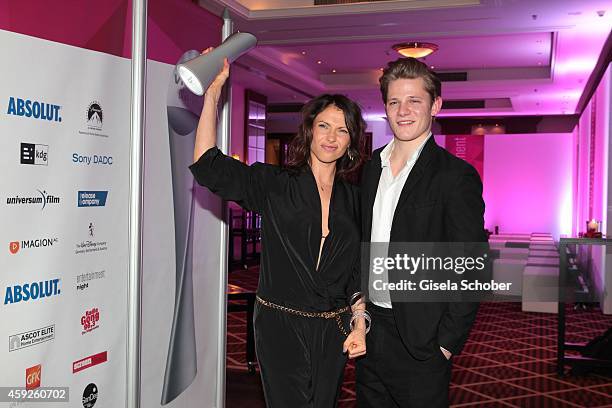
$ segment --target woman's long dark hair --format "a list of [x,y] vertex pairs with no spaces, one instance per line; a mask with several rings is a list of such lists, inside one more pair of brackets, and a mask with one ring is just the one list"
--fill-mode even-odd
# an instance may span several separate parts
[[295,137],[289,145],[287,167],[291,169],[301,170],[310,164],[310,149],[313,135],[312,131],[315,117],[329,106],[334,106],[343,111],[346,124],[350,137],[350,143],[346,153],[336,161],[336,176],[350,181],[355,180],[356,173],[362,165],[365,159],[365,132],[367,125],[362,116],[360,107],[350,99],[343,95],[335,94],[324,94],[313,99],[306,103],[302,110],[302,122]]

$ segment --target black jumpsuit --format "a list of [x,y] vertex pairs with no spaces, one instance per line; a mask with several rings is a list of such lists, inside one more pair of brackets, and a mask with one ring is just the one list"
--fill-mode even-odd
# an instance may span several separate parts
[[[258,295],[265,300],[297,310],[312,312],[330,311],[346,306],[349,298],[359,288],[359,199],[357,187],[338,179],[334,181],[329,210],[329,233],[323,244],[318,269],[317,264],[321,242],[321,204],[315,179],[309,167],[297,172],[261,163],[248,166],[221,153],[219,149],[214,147],[205,152],[190,168],[198,183],[224,199],[234,201],[246,209],[262,214],[262,249]],[[335,319],[302,317],[256,303],[254,318],[256,348],[267,405],[273,408],[296,408],[305,407],[328,408],[336,406],[342,382],[346,357],[342,352],[344,337]],[[343,325],[348,333],[348,311],[343,317]]]

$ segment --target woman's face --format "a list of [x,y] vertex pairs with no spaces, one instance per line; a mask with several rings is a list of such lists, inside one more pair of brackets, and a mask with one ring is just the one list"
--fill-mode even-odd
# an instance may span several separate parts
[[330,105],[318,114],[314,119],[312,131],[312,140],[310,148],[311,162],[318,161],[324,163],[331,163],[341,158],[345,153],[350,144],[350,135],[345,122],[345,117],[342,110],[333,105]]

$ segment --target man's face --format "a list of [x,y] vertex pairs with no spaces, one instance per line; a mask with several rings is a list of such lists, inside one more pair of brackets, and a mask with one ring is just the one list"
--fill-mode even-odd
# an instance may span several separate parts
[[395,137],[402,141],[410,141],[427,137],[431,129],[432,119],[439,111],[441,107],[442,101],[439,96],[432,105],[431,98],[425,88],[425,84],[423,78],[407,79],[402,78],[389,82],[387,101],[385,108],[389,124]]

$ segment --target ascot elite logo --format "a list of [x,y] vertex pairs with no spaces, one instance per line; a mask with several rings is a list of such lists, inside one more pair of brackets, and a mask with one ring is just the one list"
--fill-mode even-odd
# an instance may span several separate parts
[[100,319],[100,313],[98,308],[92,308],[91,310],[87,310],[83,316],[82,316],[80,321],[83,328],[82,335],[84,335],[98,328]]
[[83,393],[82,402],[84,408],[93,408],[98,398],[98,388],[95,383],[91,383],[86,386]]
[[77,202],[78,207],[105,207],[108,191],[78,191]]
[[9,243],[9,252],[14,255],[18,253],[21,249],[28,249],[37,248],[50,247],[59,242],[58,237],[51,237],[49,238],[42,238],[27,240],[17,241],[13,241]]
[[41,299],[60,295],[61,291],[59,286],[60,278],[43,281],[28,283],[6,287],[4,305]]
[[73,374],[102,363],[107,362],[107,352],[105,351],[100,353],[86,357],[77,361],[73,362]]
[[55,335],[55,325],[50,325],[45,327],[9,336],[9,352],[10,352],[29,347],[38,345],[45,342],[53,340]]
[[61,106],[34,100],[17,98],[18,97],[9,96],[7,114],[17,116],[56,122],[61,122],[62,120],[60,113]]
[[[96,241],[92,239],[86,239],[76,243],[75,254],[84,254],[103,251],[107,250],[107,241]],[[95,238],[95,228],[94,223],[90,222],[87,229],[89,238]]]
[[41,205],[41,210],[45,209],[48,204],[53,205],[60,204],[61,198],[51,194],[47,194],[46,190],[41,190],[43,191],[37,189],[38,195],[24,196],[26,197],[17,195],[12,197],[7,197],[6,201],[7,205]]
[[28,165],[39,165],[48,166],[48,152],[49,146],[42,144],[20,143],[20,163]]
[[40,387],[41,383],[41,364],[34,366],[26,369],[26,390],[34,389]]

